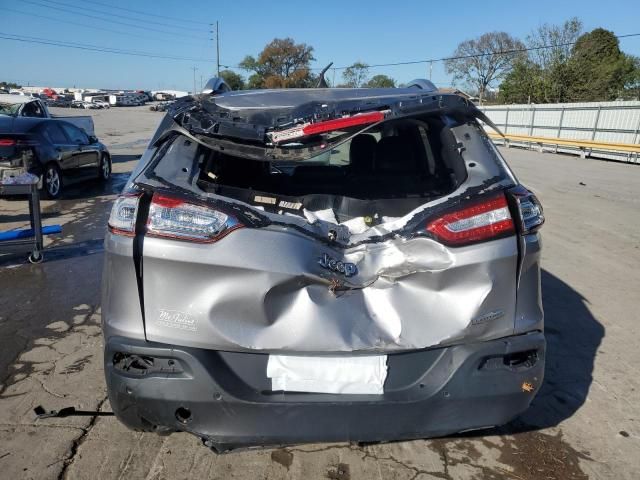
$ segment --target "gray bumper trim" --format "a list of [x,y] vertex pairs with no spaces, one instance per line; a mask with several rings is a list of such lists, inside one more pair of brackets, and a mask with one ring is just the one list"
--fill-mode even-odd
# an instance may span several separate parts
[[[326,441],[382,441],[440,436],[462,431],[504,424],[525,410],[541,386],[544,372],[545,340],[541,331],[498,340],[389,355],[389,371],[384,395],[340,395],[270,392],[259,389],[266,375],[261,365],[266,362],[266,355],[221,352],[180,347],[113,337],[105,344],[105,371],[111,405],[118,418],[130,428],[156,432],[186,431],[201,437],[207,445],[221,451],[240,447]],[[116,352],[153,357],[162,370],[131,373],[114,366],[113,359]],[[179,410],[190,414],[188,420],[175,414]],[[529,361],[523,361],[522,352],[529,352]]]

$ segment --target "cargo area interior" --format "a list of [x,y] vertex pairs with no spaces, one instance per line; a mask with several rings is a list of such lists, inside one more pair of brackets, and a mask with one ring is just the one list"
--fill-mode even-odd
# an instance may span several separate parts
[[[386,121],[365,130],[353,131],[349,140],[333,146],[329,143],[326,151],[302,161],[276,162],[258,161],[231,155],[196,145],[200,176],[198,185],[206,191],[247,201],[247,190],[294,198],[310,211],[332,209],[339,221],[372,214],[393,217],[402,216],[429,201],[452,192],[466,179],[467,171],[456,139],[451,130],[458,122],[451,118],[438,115],[429,115],[398,120]],[[319,137],[306,142],[323,141]],[[171,147],[165,155],[172,156]]]

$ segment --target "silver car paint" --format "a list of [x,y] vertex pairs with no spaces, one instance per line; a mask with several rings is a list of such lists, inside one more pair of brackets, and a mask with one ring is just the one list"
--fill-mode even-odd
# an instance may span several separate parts
[[[398,220],[343,239],[343,245],[331,247],[287,226],[239,229],[214,244],[198,244],[148,237],[144,239],[143,268],[144,328],[135,281],[132,239],[108,234],[106,242],[107,264],[103,310],[106,336],[120,335],[178,345],[237,351],[298,352],[390,352],[498,338],[541,328],[543,317],[539,289],[539,237],[536,233],[521,240],[524,254],[518,263],[518,240],[515,236],[462,248],[448,248],[428,238],[395,238],[379,243],[358,243],[365,239],[402,227],[417,211]],[[477,134],[478,126],[464,125],[451,130],[464,144],[462,155],[468,165],[469,177],[458,190],[417,210],[428,209],[472,191],[477,192],[511,184],[513,177],[494,148],[495,161],[475,162],[487,153],[486,136]],[[348,279],[322,268],[317,261],[323,254],[357,265],[358,273]],[[261,213],[323,235],[336,225],[320,220],[311,224],[301,217]],[[154,152],[148,150],[131,178],[152,185],[141,173]],[[178,185],[202,196],[219,199],[185,183]],[[335,290],[335,279],[348,289]]]

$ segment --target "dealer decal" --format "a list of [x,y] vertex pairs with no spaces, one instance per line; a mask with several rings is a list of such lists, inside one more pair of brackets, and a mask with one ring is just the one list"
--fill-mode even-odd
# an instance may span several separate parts
[[189,331],[197,331],[197,322],[195,317],[185,312],[160,309],[159,312],[158,323],[166,327]]

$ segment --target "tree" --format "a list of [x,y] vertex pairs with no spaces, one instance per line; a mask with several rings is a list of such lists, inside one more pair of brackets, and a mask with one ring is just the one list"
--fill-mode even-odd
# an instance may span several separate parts
[[232,90],[241,90],[245,88],[245,82],[243,77],[237,73],[231,70],[222,70],[219,75]]
[[526,43],[529,50],[529,60],[538,67],[535,72],[540,78],[535,81],[541,89],[536,92],[535,103],[550,102],[564,102],[568,100],[569,86],[572,81],[571,77],[572,73],[567,67],[573,51],[573,45],[581,35],[582,29],[582,23],[576,16],[559,25],[543,24],[527,36]]
[[290,38],[280,39],[276,38],[266,46],[259,55],[257,59],[249,55],[240,63],[241,67],[248,71],[254,72],[249,78],[249,88],[281,88],[304,87],[312,86],[314,78],[310,72],[309,63],[314,60],[313,53],[313,47],[303,43],[297,44]]
[[519,40],[512,37],[505,32],[491,32],[481,35],[478,39],[467,40],[459,44],[452,56],[453,58],[446,61],[445,65],[447,73],[453,76],[454,81],[462,80],[472,88],[478,90],[481,104],[487,88],[503,78],[512,68],[515,61],[524,57],[523,53],[517,52],[524,49],[524,44]]
[[3,81],[1,82],[0,83],[0,88],[8,90],[11,89],[20,89],[21,87],[22,86],[13,82],[7,82]]
[[529,59],[542,69],[552,68],[555,64],[567,62],[571,56],[573,44],[577,41],[582,32],[582,22],[576,17],[572,17],[561,25],[542,24],[528,35],[526,39],[527,48],[533,49],[529,52]]
[[531,60],[525,59],[514,62],[513,68],[505,77],[500,86],[498,98],[503,103],[539,103],[544,96],[543,88],[542,68]]
[[579,37],[577,43],[573,46],[571,59],[568,66],[572,77],[569,94],[572,101],[599,101],[614,100],[624,93],[625,86],[633,76],[636,66],[633,58],[620,51],[618,38],[611,32],[600,27]]
[[629,74],[625,82],[623,95],[623,98],[627,99],[640,100],[640,58],[636,57],[628,56],[633,65],[633,70],[629,72]]
[[372,77],[369,81],[364,84],[364,87],[369,88],[391,88],[395,87],[395,80],[387,76],[388,75],[379,74]]
[[362,86],[367,80],[368,75],[369,71],[369,66],[365,63],[358,61],[353,64],[345,69],[342,75],[344,82],[344,86],[354,88],[358,88]]

